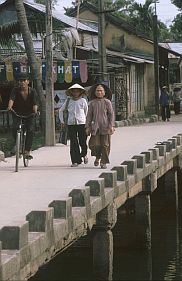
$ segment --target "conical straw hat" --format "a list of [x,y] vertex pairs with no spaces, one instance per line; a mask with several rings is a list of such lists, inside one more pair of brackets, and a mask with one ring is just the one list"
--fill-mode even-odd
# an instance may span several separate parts
[[86,90],[80,85],[76,83],[76,84],[73,85],[66,90],[66,95],[70,96],[72,92],[73,89],[79,89],[81,94],[84,95],[86,95]]

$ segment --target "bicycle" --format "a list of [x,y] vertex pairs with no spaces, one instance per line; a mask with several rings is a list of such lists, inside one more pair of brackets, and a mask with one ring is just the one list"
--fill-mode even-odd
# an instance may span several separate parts
[[11,112],[16,115],[19,119],[20,117],[20,122],[19,126],[17,130],[16,139],[16,149],[15,153],[16,157],[15,168],[15,172],[18,172],[19,160],[19,159],[23,157],[23,161],[24,167],[28,167],[29,163],[29,159],[26,157],[25,152],[26,133],[26,129],[24,127],[24,120],[29,118],[36,115],[34,114],[36,113],[31,113],[31,114],[27,116],[19,115],[12,109],[11,108]]

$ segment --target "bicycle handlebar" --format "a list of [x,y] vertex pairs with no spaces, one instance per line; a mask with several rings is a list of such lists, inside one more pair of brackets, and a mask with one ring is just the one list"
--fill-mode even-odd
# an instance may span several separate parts
[[26,116],[17,114],[14,109],[11,108],[10,112],[11,112],[17,116],[17,117],[27,119],[25,118],[29,118],[36,115],[36,113],[32,113]]

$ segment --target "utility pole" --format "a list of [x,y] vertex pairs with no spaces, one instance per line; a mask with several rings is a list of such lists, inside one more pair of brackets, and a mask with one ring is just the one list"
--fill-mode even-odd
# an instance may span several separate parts
[[105,21],[104,4],[105,0],[98,0],[98,44],[99,62],[99,70],[100,78],[102,81],[106,81],[108,79],[107,74],[107,66],[106,55],[106,51],[104,39],[105,29]]
[[54,107],[54,93],[53,72],[53,65],[52,44],[52,0],[46,0],[46,80],[45,84],[46,90],[46,129],[45,144],[48,146],[54,146],[55,144],[55,128]]
[[155,13],[153,17],[153,30],[154,48],[154,69],[155,87],[155,111],[157,116],[159,116],[159,57],[158,40],[158,28],[157,19],[156,6],[157,0],[154,0],[155,6]]
[[[78,30],[79,16],[80,4],[80,0],[77,0],[77,10],[76,25],[76,30]],[[74,47],[75,47],[74,55],[74,59],[76,59],[77,53],[76,42]]]

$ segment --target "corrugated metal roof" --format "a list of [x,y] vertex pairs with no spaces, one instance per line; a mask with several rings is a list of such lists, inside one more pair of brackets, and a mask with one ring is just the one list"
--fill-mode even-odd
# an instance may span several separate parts
[[[135,56],[132,56],[121,53],[122,52],[111,51],[107,49],[106,48],[106,52],[108,56],[112,56],[119,57],[126,61],[129,61],[137,63],[146,63],[153,64],[154,62],[155,61],[151,60]],[[86,51],[93,51],[98,52],[98,49],[93,48],[93,46],[87,47],[89,46],[75,46],[79,49],[82,49]]]
[[146,63],[153,64],[154,62],[153,60],[149,60],[144,58],[142,58],[138,56],[133,56],[124,54],[119,52],[113,51],[111,51],[107,50],[107,54],[113,55],[123,58],[124,60],[133,62],[138,63]]
[[180,57],[180,53],[182,56],[182,43],[170,43],[166,42],[168,43],[159,43],[159,47],[160,46],[170,51],[169,52],[171,51],[172,54],[176,56],[177,56],[179,55]]
[[[38,53],[41,54],[42,52],[42,41],[40,40],[33,40],[34,49],[37,55]],[[17,40],[17,43],[25,49],[24,43],[23,40]]]
[[97,31],[98,31],[98,22],[94,21],[87,20],[83,19],[80,19],[80,22],[83,23],[83,24],[88,26],[92,28]]
[[182,43],[168,43],[171,49],[172,50],[180,54],[182,54]]
[[[61,22],[65,24],[74,28],[76,28],[76,19],[68,16],[64,14],[60,13],[60,12],[53,9],[52,12],[52,16],[56,19],[57,19]],[[31,2],[32,1],[24,0],[24,2],[26,5],[31,7],[41,12],[45,13],[46,9],[44,5]],[[78,29],[95,33],[98,33],[97,30],[90,27],[89,26],[82,23],[78,22]]]

